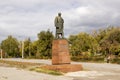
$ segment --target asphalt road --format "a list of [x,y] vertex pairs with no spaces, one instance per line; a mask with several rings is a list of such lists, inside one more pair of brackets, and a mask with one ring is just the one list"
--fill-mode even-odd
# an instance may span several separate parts
[[[36,80],[120,80],[120,65],[116,64],[99,63],[93,63],[77,62],[71,62],[71,64],[82,64],[84,69],[84,71],[72,72],[68,73],[63,76],[52,76],[51,78],[51,75],[44,74],[44,77],[42,73],[38,73],[32,72],[35,73],[34,76],[39,75],[39,77],[38,77],[39,79],[33,79]],[[17,78],[19,74],[20,76],[20,72],[24,72],[27,75],[32,79],[19,79],[22,80],[34,80],[30,77],[32,73],[28,71],[20,70],[18,70],[14,68],[9,68],[9,69],[5,67],[0,67],[0,76],[0,80],[2,79],[2,80],[17,80],[15,79],[10,79],[8,75],[10,75],[9,70],[13,70],[12,69],[16,71],[16,75],[15,77]],[[40,63],[47,64],[51,64],[51,60],[47,60],[33,59],[18,59],[20,58],[16,59],[17,58],[13,59],[3,59],[5,60],[16,61],[25,62]],[[6,76],[4,77],[1,77],[1,76],[3,73],[5,74],[6,73]],[[17,75],[17,71],[19,72]],[[8,72],[7,72],[4,71],[8,71]],[[5,78],[3,79],[1,78]],[[21,73],[22,74],[24,73]]]

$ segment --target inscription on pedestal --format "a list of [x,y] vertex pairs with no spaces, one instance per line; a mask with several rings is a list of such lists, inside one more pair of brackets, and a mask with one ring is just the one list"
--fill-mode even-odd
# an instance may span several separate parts
[[68,49],[68,45],[64,44],[60,44],[60,47],[66,49]]

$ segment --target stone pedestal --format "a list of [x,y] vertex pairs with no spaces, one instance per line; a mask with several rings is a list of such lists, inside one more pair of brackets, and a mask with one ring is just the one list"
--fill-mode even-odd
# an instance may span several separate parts
[[70,57],[69,52],[68,41],[65,39],[55,39],[57,40],[53,40],[52,47],[52,63],[53,65],[64,64],[70,64]]
[[52,65],[45,65],[40,67],[42,68],[52,70],[63,72],[70,72],[79,71],[83,69],[81,64],[70,64],[70,56],[69,52],[68,41],[65,39],[55,39],[57,40],[53,40],[52,47]]

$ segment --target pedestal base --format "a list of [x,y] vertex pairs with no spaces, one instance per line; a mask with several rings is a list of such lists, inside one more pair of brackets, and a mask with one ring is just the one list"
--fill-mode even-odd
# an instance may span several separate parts
[[48,65],[40,67],[45,69],[57,71],[63,72],[67,73],[65,72],[70,72],[81,71],[83,69],[81,64],[65,64],[61,65]]

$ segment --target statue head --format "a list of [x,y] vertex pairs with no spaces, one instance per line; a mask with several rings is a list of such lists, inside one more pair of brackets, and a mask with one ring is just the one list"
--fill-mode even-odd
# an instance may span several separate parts
[[61,16],[61,13],[58,13],[58,16]]

